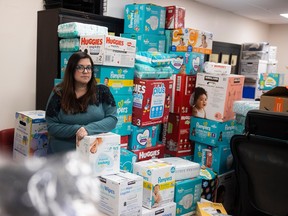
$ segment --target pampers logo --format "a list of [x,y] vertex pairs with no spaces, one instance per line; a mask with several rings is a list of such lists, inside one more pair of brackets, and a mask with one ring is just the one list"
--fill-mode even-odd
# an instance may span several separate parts
[[208,131],[211,131],[211,128],[208,126],[207,125],[208,125],[206,121],[206,125],[205,122],[204,122],[202,126],[198,121],[196,124],[196,128]]
[[121,73],[117,73],[117,74],[112,71],[110,75],[110,78],[113,79],[124,79],[125,77],[125,75]]
[[117,114],[119,115],[120,114],[124,114],[128,113],[128,107],[123,107],[124,103],[124,100],[120,100],[118,103]]
[[158,179],[158,183],[163,183],[164,182],[165,183],[171,181],[172,181],[172,176],[170,176],[168,177],[163,178],[159,177]]
[[230,125],[225,125],[225,131],[231,131],[235,129],[235,126],[234,125],[228,126]]

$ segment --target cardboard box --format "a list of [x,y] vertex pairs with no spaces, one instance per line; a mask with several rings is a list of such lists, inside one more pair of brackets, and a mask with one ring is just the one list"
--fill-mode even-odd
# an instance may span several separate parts
[[33,111],[28,111],[16,112],[15,117],[15,129],[14,133],[13,154],[13,159],[16,161],[21,161],[27,157],[38,156],[47,156],[48,141],[48,137],[47,124],[45,118],[45,111],[39,110],[35,110]]
[[100,183],[100,201],[98,205],[99,209],[106,214],[112,216],[130,215],[141,216],[142,214],[143,184],[143,179],[139,176],[131,173],[125,172],[120,172],[119,174],[111,175],[106,175],[99,177]]
[[159,124],[164,122],[168,120],[168,116],[170,107],[172,93],[173,81],[169,79],[161,79],[153,80],[134,78],[133,103],[133,107],[132,124],[140,127]]
[[172,165],[159,159],[153,159],[151,160],[137,162],[134,164],[133,171],[134,173],[143,177],[143,207],[150,209],[159,207],[174,201],[174,197],[175,175],[175,167]]
[[167,29],[171,29],[184,28],[185,26],[185,11],[186,11],[184,7],[174,6],[166,6],[166,15],[165,28]]
[[136,40],[114,36],[107,35],[100,35],[96,36],[92,36],[80,37],[80,50],[88,53],[91,57],[94,63],[98,65],[116,66],[123,67],[134,67],[135,60],[136,44]]
[[143,207],[142,210],[142,216],[172,216],[176,216],[176,203],[172,202],[158,208],[148,209]]
[[130,151],[126,149],[122,148],[120,150],[120,170],[123,170],[128,172],[133,173],[133,165],[137,160],[137,155]]
[[113,174],[116,174],[120,172],[120,135],[110,132],[108,133],[104,133],[90,136],[86,136],[76,144],[76,149],[80,154],[82,158],[90,164],[94,175],[97,176]]
[[216,215],[220,214],[223,215],[227,215],[227,213],[225,209],[221,203],[216,203],[204,202],[202,203],[198,202],[197,205],[196,216],[205,216]]
[[61,70],[60,74],[60,78],[63,79],[64,77],[65,72],[68,61],[71,56],[74,52],[60,52],[60,66]]
[[288,112],[288,88],[286,87],[276,87],[271,90],[263,94],[262,95],[260,99],[260,109],[265,110],[277,112]]

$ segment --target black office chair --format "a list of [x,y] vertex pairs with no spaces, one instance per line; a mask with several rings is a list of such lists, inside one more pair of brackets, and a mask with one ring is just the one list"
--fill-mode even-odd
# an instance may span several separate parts
[[236,204],[234,214],[236,216],[288,216],[288,113],[278,113],[266,111],[252,110],[247,113],[245,129],[247,135],[234,135],[230,143],[232,154],[234,158],[237,189]]

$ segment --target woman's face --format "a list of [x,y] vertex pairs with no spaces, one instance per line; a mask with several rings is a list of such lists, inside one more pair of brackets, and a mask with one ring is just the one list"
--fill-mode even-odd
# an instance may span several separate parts
[[205,107],[207,104],[207,96],[204,94],[202,94],[202,96],[201,94],[197,100],[196,104],[197,108],[201,109]]
[[78,63],[76,70],[74,74],[74,78],[76,82],[76,84],[87,84],[90,80],[92,75],[92,71],[93,69],[91,65],[90,59],[88,58],[84,58],[86,59],[81,59]]

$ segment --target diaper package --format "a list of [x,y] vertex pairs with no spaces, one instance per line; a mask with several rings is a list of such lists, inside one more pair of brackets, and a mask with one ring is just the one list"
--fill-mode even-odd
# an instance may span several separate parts
[[171,29],[184,28],[185,26],[185,15],[186,9],[183,7],[181,7],[173,5],[171,6],[166,6],[166,19],[165,28],[167,29]]
[[287,85],[288,81],[288,74],[286,73],[262,73],[260,74],[259,85],[259,89],[262,90],[270,90],[277,86],[283,86]]
[[65,72],[68,61],[71,56],[74,52],[60,52],[60,70],[61,68],[60,74],[60,78],[63,79],[64,77]]
[[136,58],[135,56],[136,63],[139,63],[148,65],[153,67],[162,66],[169,66],[170,62],[171,62],[175,55],[159,52],[142,51],[138,51],[137,53],[136,51]]
[[59,42],[59,50],[62,52],[75,52],[80,50],[80,43],[79,38],[69,38],[67,39],[61,39]]
[[234,101],[233,106],[233,111],[237,114],[238,114],[242,116],[246,116],[248,112],[249,111],[255,109],[259,109],[260,103],[260,101],[248,100],[236,100],[238,101]]
[[227,64],[218,63],[212,62],[208,62],[208,61],[204,63],[204,72],[212,74],[226,74],[226,75],[231,73],[231,65]]
[[160,159],[166,162],[170,163],[175,166],[175,179],[176,181],[185,179],[192,178],[199,176],[200,172],[200,167],[199,163],[197,163],[183,159],[179,157],[167,157]]
[[134,173],[143,177],[143,206],[149,209],[156,208],[168,203],[173,202],[174,198],[175,173],[175,167],[169,163],[166,162],[160,159],[152,159],[152,160],[137,162],[134,165],[133,171]]
[[143,192],[142,188],[143,184],[143,180],[140,176],[127,172],[122,172],[112,175],[106,175],[99,177],[100,183],[100,202],[98,205],[99,209],[106,214],[112,216],[120,216],[125,215],[142,216],[142,204]]
[[100,26],[92,24],[88,24],[76,22],[71,22],[67,23],[62,23],[58,25],[58,30],[57,28],[58,36],[58,37],[63,38],[73,38],[83,36],[102,35],[108,35],[108,28],[103,26]]
[[134,164],[137,160],[137,155],[130,151],[126,149],[122,148],[120,150],[120,170],[123,170],[128,172],[133,173],[133,166]]
[[215,192],[217,184],[216,185],[217,174],[213,172],[210,168],[201,168],[200,172],[200,176],[202,179],[202,189],[201,198],[203,198],[210,201],[213,201],[215,197]]
[[167,66],[162,66],[154,67],[144,64],[139,63],[135,63],[135,75],[137,78],[146,79],[162,79],[171,77],[172,73],[173,75],[173,70],[171,67]]
[[142,216],[172,216],[176,216],[176,204],[175,202],[171,202],[171,203],[166,204],[160,207],[155,208],[151,209],[148,209],[143,207],[142,210]]
[[120,169],[120,135],[109,132],[110,133],[105,133],[94,135],[89,136],[85,136],[82,140],[76,142],[76,149],[83,158],[90,163],[95,176],[114,174],[119,173]]
[[158,145],[150,147],[147,147],[143,149],[135,150],[133,150],[131,151],[137,155],[137,161],[143,161],[158,158],[163,158],[165,153],[165,145],[161,144],[158,144]]
[[202,180],[199,176],[195,178],[182,180],[180,181],[176,181],[175,186],[175,196],[174,200],[176,203],[176,215],[178,216],[184,215],[186,216],[195,214],[196,210],[197,202],[199,202],[201,198],[202,184]]

